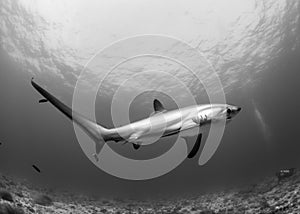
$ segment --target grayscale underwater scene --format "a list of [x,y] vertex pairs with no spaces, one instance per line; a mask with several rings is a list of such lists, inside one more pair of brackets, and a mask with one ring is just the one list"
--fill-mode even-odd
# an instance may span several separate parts
[[196,214],[265,213],[300,213],[300,142],[299,138],[300,102],[300,0],[194,0],[190,1],[174,0],[159,1],[135,0],[0,0],[0,204],[0,214],[63,213],[73,214],[90,213],[192,213]]

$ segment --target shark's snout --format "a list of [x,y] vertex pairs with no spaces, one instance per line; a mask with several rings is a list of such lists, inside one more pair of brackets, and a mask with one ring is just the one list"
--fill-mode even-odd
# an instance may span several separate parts
[[241,111],[241,107],[233,106],[228,106],[227,109],[226,113],[227,119],[228,120],[230,120],[235,116]]

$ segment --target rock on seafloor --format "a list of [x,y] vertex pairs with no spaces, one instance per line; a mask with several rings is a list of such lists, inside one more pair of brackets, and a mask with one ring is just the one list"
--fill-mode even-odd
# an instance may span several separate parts
[[147,200],[119,199],[121,198],[107,199],[90,197],[83,195],[79,195],[69,192],[63,192],[55,191],[43,188],[38,188],[26,181],[17,181],[13,178],[6,175],[0,175],[0,214],[9,214],[36,213],[40,214],[49,213],[67,213],[65,214],[98,213],[175,213],[214,214],[252,213],[271,214],[278,213],[282,214],[295,213],[300,213],[300,172],[296,169],[294,173],[279,179],[274,175],[254,184],[241,188],[237,188],[230,190],[182,198]]

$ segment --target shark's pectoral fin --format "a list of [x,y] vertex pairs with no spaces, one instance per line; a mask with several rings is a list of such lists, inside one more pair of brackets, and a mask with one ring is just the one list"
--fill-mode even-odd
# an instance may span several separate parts
[[199,149],[201,144],[202,134],[200,134],[202,133],[198,134],[197,139],[192,149],[188,155],[187,157],[189,158],[193,158],[197,153]]

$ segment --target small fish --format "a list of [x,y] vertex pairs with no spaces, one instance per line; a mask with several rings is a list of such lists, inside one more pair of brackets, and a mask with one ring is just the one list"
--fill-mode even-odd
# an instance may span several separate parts
[[37,172],[41,173],[41,171],[36,165],[32,165],[32,166]]

